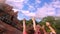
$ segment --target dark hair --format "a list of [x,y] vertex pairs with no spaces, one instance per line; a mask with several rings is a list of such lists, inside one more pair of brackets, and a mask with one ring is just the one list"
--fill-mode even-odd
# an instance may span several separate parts
[[27,34],[34,34],[34,29],[33,28],[29,28],[27,32]]

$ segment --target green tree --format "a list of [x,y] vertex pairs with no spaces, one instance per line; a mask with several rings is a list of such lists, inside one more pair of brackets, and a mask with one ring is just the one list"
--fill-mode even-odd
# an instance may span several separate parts
[[57,34],[60,34],[60,19],[59,19],[55,21],[56,23],[56,30]]

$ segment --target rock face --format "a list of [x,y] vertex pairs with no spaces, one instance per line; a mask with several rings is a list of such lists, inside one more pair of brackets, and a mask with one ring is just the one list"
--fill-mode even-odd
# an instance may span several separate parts
[[5,3],[5,0],[0,0],[0,3]]
[[20,32],[20,27],[19,22],[17,18],[17,13],[19,12],[15,12],[11,9],[13,9],[13,7],[8,5],[9,4],[3,4],[1,5],[0,6],[0,34],[22,34],[21,30]]

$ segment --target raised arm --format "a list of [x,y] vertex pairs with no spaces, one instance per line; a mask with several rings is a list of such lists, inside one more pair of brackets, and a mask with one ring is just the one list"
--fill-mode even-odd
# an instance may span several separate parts
[[33,23],[33,27],[36,32],[36,25],[34,17],[32,19]]
[[23,34],[27,34],[26,30],[25,19],[23,21]]
[[56,31],[51,27],[49,22],[46,22],[46,26],[50,29],[52,33],[56,34]]

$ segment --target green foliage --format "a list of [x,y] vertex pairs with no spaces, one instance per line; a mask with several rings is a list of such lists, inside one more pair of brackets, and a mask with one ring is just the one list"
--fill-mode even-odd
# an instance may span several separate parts
[[26,25],[32,24],[33,25],[32,19],[28,20],[26,20]]
[[60,34],[60,19],[59,19],[55,21],[56,23],[56,30],[57,34]]

